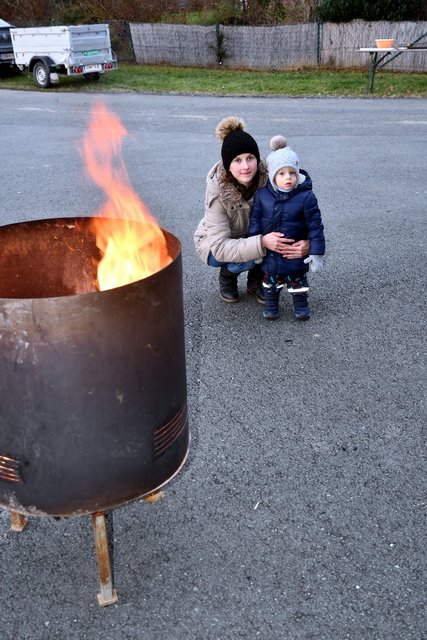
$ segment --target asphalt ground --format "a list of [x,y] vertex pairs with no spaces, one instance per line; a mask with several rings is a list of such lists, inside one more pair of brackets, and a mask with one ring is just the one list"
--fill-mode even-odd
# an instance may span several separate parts
[[[162,224],[182,241],[188,392],[192,441],[189,458],[182,472],[165,489],[163,499],[152,505],[140,500],[114,509],[114,578],[120,601],[101,609],[96,600],[99,586],[90,518],[33,518],[24,533],[10,532],[10,513],[0,512],[0,621],[3,639],[204,640],[424,640],[427,636],[425,612],[425,423],[425,259],[427,147],[427,101],[422,99],[349,99],[243,98],[128,94],[97,95],[1,91],[0,138],[2,144],[0,224],[61,216],[94,215],[105,197],[86,177],[78,149],[92,107],[99,98],[119,116],[129,133],[123,152],[133,186]],[[265,156],[271,135],[284,134],[311,175],[327,233],[327,267],[311,278],[310,299],[314,317],[306,324],[293,321],[288,297],[283,295],[280,321],[263,321],[260,306],[244,294],[241,303],[227,306],[218,299],[217,272],[202,265],[195,253],[191,236],[202,214],[206,172],[220,155],[213,128],[221,117],[232,114],[242,115]]]

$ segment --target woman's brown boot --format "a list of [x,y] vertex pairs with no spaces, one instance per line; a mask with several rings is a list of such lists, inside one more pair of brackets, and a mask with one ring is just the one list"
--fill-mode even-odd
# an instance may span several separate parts
[[237,284],[238,274],[231,273],[225,266],[221,266],[219,274],[220,297],[224,302],[231,303],[237,303],[240,299]]

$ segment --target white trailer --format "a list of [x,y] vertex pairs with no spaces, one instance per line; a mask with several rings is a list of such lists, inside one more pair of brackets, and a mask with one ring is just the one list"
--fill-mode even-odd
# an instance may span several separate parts
[[42,88],[46,88],[59,82],[58,74],[66,74],[72,76],[84,75],[87,79],[98,80],[100,74],[117,68],[117,60],[111,48],[109,24],[91,24],[90,25],[60,26],[25,28],[11,28],[10,32],[12,40],[15,62],[19,69],[32,72],[36,85]]

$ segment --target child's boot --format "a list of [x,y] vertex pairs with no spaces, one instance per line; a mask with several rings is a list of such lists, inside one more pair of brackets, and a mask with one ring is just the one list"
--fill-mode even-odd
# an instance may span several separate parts
[[264,276],[263,271],[258,264],[248,271],[247,282],[247,293],[255,297],[259,303],[264,304],[265,298],[262,282]]
[[265,302],[263,312],[263,316],[265,319],[272,320],[278,319],[280,315],[279,310],[279,300],[280,292],[276,291],[266,290],[265,295]]
[[297,320],[309,320],[311,314],[308,303],[308,293],[301,293],[299,294],[293,294],[294,316]]
[[220,297],[224,302],[231,303],[235,303],[239,301],[239,296],[237,282],[238,278],[238,274],[235,274],[229,271],[226,266],[221,266],[219,274]]
[[263,312],[263,316],[265,319],[272,320],[278,319],[280,314],[279,311],[279,300],[281,285],[278,289],[276,282],[277,278],[273,276],[265,276],[262,284],[264,291],[265,299],[265,303]]

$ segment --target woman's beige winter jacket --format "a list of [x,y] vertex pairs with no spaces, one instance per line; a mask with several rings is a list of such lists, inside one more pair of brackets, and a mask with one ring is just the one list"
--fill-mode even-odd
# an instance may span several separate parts
[[[253,199],[246,201],[235,186],[225,181],[226,172],[221,160],[209,172],[206,179],[207,185],[205,199],[205,215],[198,225],[194,235],[194,241],[197,253],[203,262],[207,263],[210,252],[219,262],[244,262],[265,257],[266,250],[261,245],[262,235],[246,238],[249,225],[249,220]],[[260,176],[259,187],[265,186],[268,176],[265,163],[262,159],[259,165]]]

